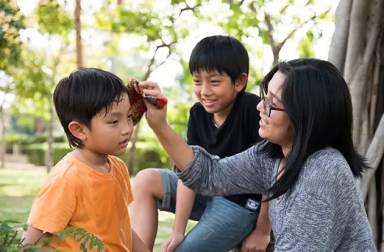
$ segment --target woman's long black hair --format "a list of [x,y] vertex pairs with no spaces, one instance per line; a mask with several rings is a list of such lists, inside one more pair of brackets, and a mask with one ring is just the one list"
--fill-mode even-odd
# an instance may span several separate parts
[[[352,137],[352,123],[353,123],[351,98],[347,85],[340,73],[335,66],[326,61],[315,59],[299,59],[277,64],[265,77],[263,81],[264,92],[267,93],[268,89],[268,84],[274,74],[278,71],[286,76],[285,80],[282,87],[282,99],[286,113],[288,114],[294,132],[292,148],[286,159],[282,174],[270,190],[272,194],[270,199],[274,199],[287,192],[295,183],[306,159],[313,153],[326,147],[331,147],[337,149],[344,157],[347,161],[355,177],[361,177],[362,172],[368,168],[363,157],[358,154],[354,148]],[[272,157],[277,158],[282,158],[283,154],[280,146],[269,142],[265,146],[264,150]]]

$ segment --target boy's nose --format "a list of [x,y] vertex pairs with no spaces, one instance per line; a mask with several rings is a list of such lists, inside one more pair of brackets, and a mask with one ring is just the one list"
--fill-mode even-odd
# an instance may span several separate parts
[[211,93],[211,89],[210,89],[209,85],[203,82],[202,84],[201,93],[203,95],[209,95]]
[[130,136],[133,132],[134,128],[133,120],[131,119],[127,119],[127,122],[123,130],[122,134],[125,135],[129,134]]

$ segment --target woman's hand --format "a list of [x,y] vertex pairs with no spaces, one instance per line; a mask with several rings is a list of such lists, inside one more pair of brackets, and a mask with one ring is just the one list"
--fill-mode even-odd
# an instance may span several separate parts
[[[149,126],[154,130],[161,128],[162,126],[167,124],[166,117],[166,110],[167,106],[165,105],[163,108],[159,109],[157,108],[152,104],[146,100],[145,100],[147,108],[146,117]],[[148,81],[144,81],[139,84],[142,89],[145,96],[150,96],[160,98],[164,97],[159,86],[156,82]]]

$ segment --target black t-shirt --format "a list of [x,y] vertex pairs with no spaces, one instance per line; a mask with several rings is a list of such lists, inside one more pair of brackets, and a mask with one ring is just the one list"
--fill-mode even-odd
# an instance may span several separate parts
[[[258,133],[260,117],[259,113],[256,109],[256,105],[260,102],[260,98],[254,94],[248,93],[239,94],[231,111],[222,125],[218,128],[214,125],[213,115],[205,111],[204,107],[198,102],[194,104],[190,110],[190,115],[188,123],[187,139],[189,145],[198,145],[203,147],[211,154],[217,155],[221,158],[234,155],[247,149],[260,140]],[[261,195],[255,194],[246,194],[244,195],[238,195],[224,196],[229,200],[245,207],[249,198],[257,201],[261,201]]]

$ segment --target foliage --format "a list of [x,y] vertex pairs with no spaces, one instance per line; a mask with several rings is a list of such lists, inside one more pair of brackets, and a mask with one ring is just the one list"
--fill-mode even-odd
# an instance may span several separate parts
[[96,248],[98,252],[105,251],[107,251],[103,243],[98,238],[98,237],[89,232],[82,228],[76,227],[68,227],[63,231],[56,234],[60,237],[58,238],[62,240],[69,236],[73,238],[76,242],[80,243],[80,248],[82,252],[86,252],[88,247],[90,249]]
[[[45,156],[48,148],[47,143],[36,143],[32,144],[29,144],[25,146],[24,147],[24,151],[28,158],[28,161],[33,164],[40,166],[43,166],[45,163]],[[55,164],[61,160],[66,154],[72,150],[69,146],[67,142],[63,142],[65,143],[53,143],[53,164]]]
[[47,80],[47,73],[43,70],[46,69],[45,65],[49,62],[46,58],[46,53],[43,51],[34,51],[30,49],[25,49],[22,53],[22,62],[20,62],[17,68],[12,69],[12,74],[14,78],[15,87],[14,92],[15,96],[14,101],[7,113],[16,120],[14,123],[19,127],[31,130],[36,129],[36,123],[40,122],[44,125],[46,125],[49,119],[50,101],[52,86]]
[[104,244],[94,235],[82,228],[74,227],[68,227],[63,231],[55,233],[54,238],[46,239],[41,239],[37,244],[33,245],[27,245],[21,246],[20,243],[21,233],[27,229],[27,224],[16,221],[10,220],[0,220],[0,251],[13,252],[20,251],[20,249],[25,249],[29,251],[43,251],[42,248],[44,244],[48,244],[55,241],[55,239],[63,240],[68,236],[73,238],[76,242],[80,243],[80,248],[82,252],[86,252],[89,249],[95,249],[99,252],[106,251]]
[[0,0],[0,70],[7,70],[10,65],[14,65],[18,62],[20,58],[21,48],[21,41],[19,35],[20,30],[25,28],[24,23],[24,17],[21,13],[17,5],[15,0]]
[[39,25],[42,32],[46,32],[52,35],[56,34],[61,36],[62,38],[66,38],[70,32],[73,28],[73,23],[71,19],[65,12],[61,6],[59,5],[57,1],[53,0],[41,0],[37,9],[36,10]]
[[25,230],[26,230],[26,225],[16,221],[10,220],[0,220],[0,251],[19,251],[20,249],[19,245],[20,239],[20,237],[19,232]]

